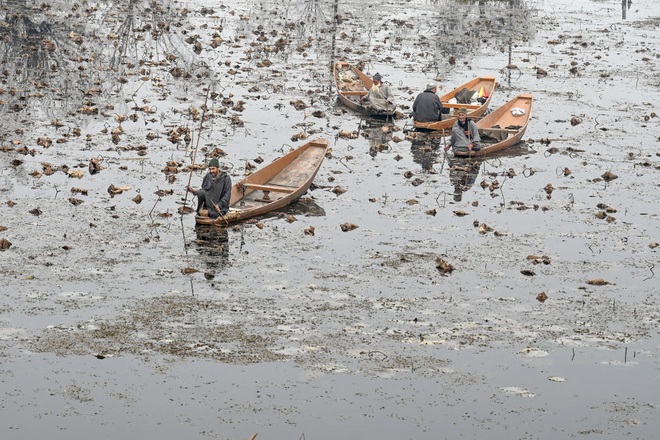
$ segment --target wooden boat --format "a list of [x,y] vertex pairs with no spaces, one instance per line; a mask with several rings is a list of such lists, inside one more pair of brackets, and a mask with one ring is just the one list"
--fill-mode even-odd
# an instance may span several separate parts
[[385,117],[389,117],[394,115],[396,106],[392,104],[391,109],[383,110],[377,110],[361,102],[360,98],[365,97],[373,85],[373,80],[367,75],[354,66],[344,61],[337,61],[334,66],[334,78],[339,100],[345,105],[353,110],[358,111],[368,116]]
[[[443,109],[449,109],[450,114],[443,114],[443,118],[441,121],[427,122],[422,122],[414,121],[413,124],[415,128],[426,130],[449,130],[457,119],[456,111],[460,108],[465,107],[468,111],[468,117],[474,119],[481,117],[487,110],[495,88],[496,81],[496,77],[477,77],[439,97],[443,105]],[[478,96],[482,88],[486,97],[485,103],[478,104],[448,103],[465,89],[466,89]]]
[[232,186],[229,211],[226,215],[215,218],[208,217],[208,211],[203,210],[195,216],[196,224],[223,226],[252,217],[264,214],[281,208],[298,200],[310,187],[321,165],[329,147],[329,141],[322,139],[317,139],[309,142],[297,149],[292,151],[268,165],[258,170]]
[[525,132],[531,117],[533,98],[531,94],[523,94],[516,97],[484,117],[476,123],[481,139],[481,149],[478,151],[454,151],[454,156],[482,156],[502,150],[519,142],[522,138]]

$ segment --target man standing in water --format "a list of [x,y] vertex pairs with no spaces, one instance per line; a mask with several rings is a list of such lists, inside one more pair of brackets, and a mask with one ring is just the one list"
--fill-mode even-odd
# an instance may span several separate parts
[[186,190],[197,196],[198,202],[197,213],[200,214],[202,209],[207,209],[209,217],[216,218],[222,215],[223,216],[228,212],[231,194],[231,180],[229,175],[225,172],[219,169],[219,162],[217,158],[212,158],[208,164],[208,173],[204,176],[200,190],[196,190],[189,185]]

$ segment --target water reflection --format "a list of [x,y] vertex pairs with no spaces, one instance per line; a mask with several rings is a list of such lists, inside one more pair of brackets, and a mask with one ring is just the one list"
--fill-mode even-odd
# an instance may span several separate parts
[[453,200],[459,202],[462,200],[462,194],[466,191],[470,189],[475,182],[481,168],[483,160],[478,158],[459,158],[453,157],[448,161],[449,171],[449,175],[450,181],[454,187],[454,193]]
[[411,152],[414,162],[420,164],[424,171],[442,173],[442,166],[439,170],[435,168],[435,164],[441,162],[444,164],[445,157],[447,156],[443,148],[447,140],[445,135],[441,132],[412,132],[408,135],[413,137],[411,140]]
[[229,257],[229,235],[227,229],[204,225],[198,225],[195,227],[196,239],[194,242],[195,248],[197,250],[206,266],[205,276],[210,279],[214,277],[217,272],[222,270],[228,265]]

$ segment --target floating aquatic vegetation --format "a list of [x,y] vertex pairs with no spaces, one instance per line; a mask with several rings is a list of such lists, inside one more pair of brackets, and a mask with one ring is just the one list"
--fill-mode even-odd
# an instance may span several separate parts
[[443,258],[437,257],[436,260],[436,267],[440,272],[445,273],[450,273],[454,271],[455,270],[454,266],[449,263],[445,260]]
[[596,286],[600,286],[613,284],[603,279],[591,279],[586,281],[587,284]]
[[358,225],[351,223],[344,223],[340,225],[341,230],[344,232],[346,232],[354,230],[358,228]]

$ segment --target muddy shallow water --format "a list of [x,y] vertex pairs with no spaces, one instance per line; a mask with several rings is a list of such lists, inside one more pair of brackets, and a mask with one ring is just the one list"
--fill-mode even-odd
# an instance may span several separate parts
[[[208,4],[200,2],[128,2],[52,3],[32,7],[23,1],[3,1],[0,163],[0,270],[4,283],[0,297],[0,431],[3,439],[80,438],[219,438],[333,439],[342,438],[653,438],[658,429],[659,345],[658,263],[659,75],[660,8],[655,1],[503,1],[319,2]],[[364,63],[367,74],[378,72],[393,86],[402,116],[428,81],[437,81],[443,93],[477,75],[498,77],[492,108],[521,93],[532,92],[536,103],[524,143],[486,160],[458,160],[440,148],[447,138],[410,132],[410,118],[370,121],[338,105],[331,76],[331,64],[338,59]],[[202,164],[216,148],[233,179],[315,136],[332,140],[332,149],[308,194],[284,212],[257,219],[226,229],[200,228],[180,207],[193,204],[182,188],[200,182],[204,171],[189,172],[193,157]],[[438,269],[440,258],[455,269],[447,273]],[[343,233],[342,223],[354,223],[358,228]],[[91,174],[92,159],[103,169]]]

